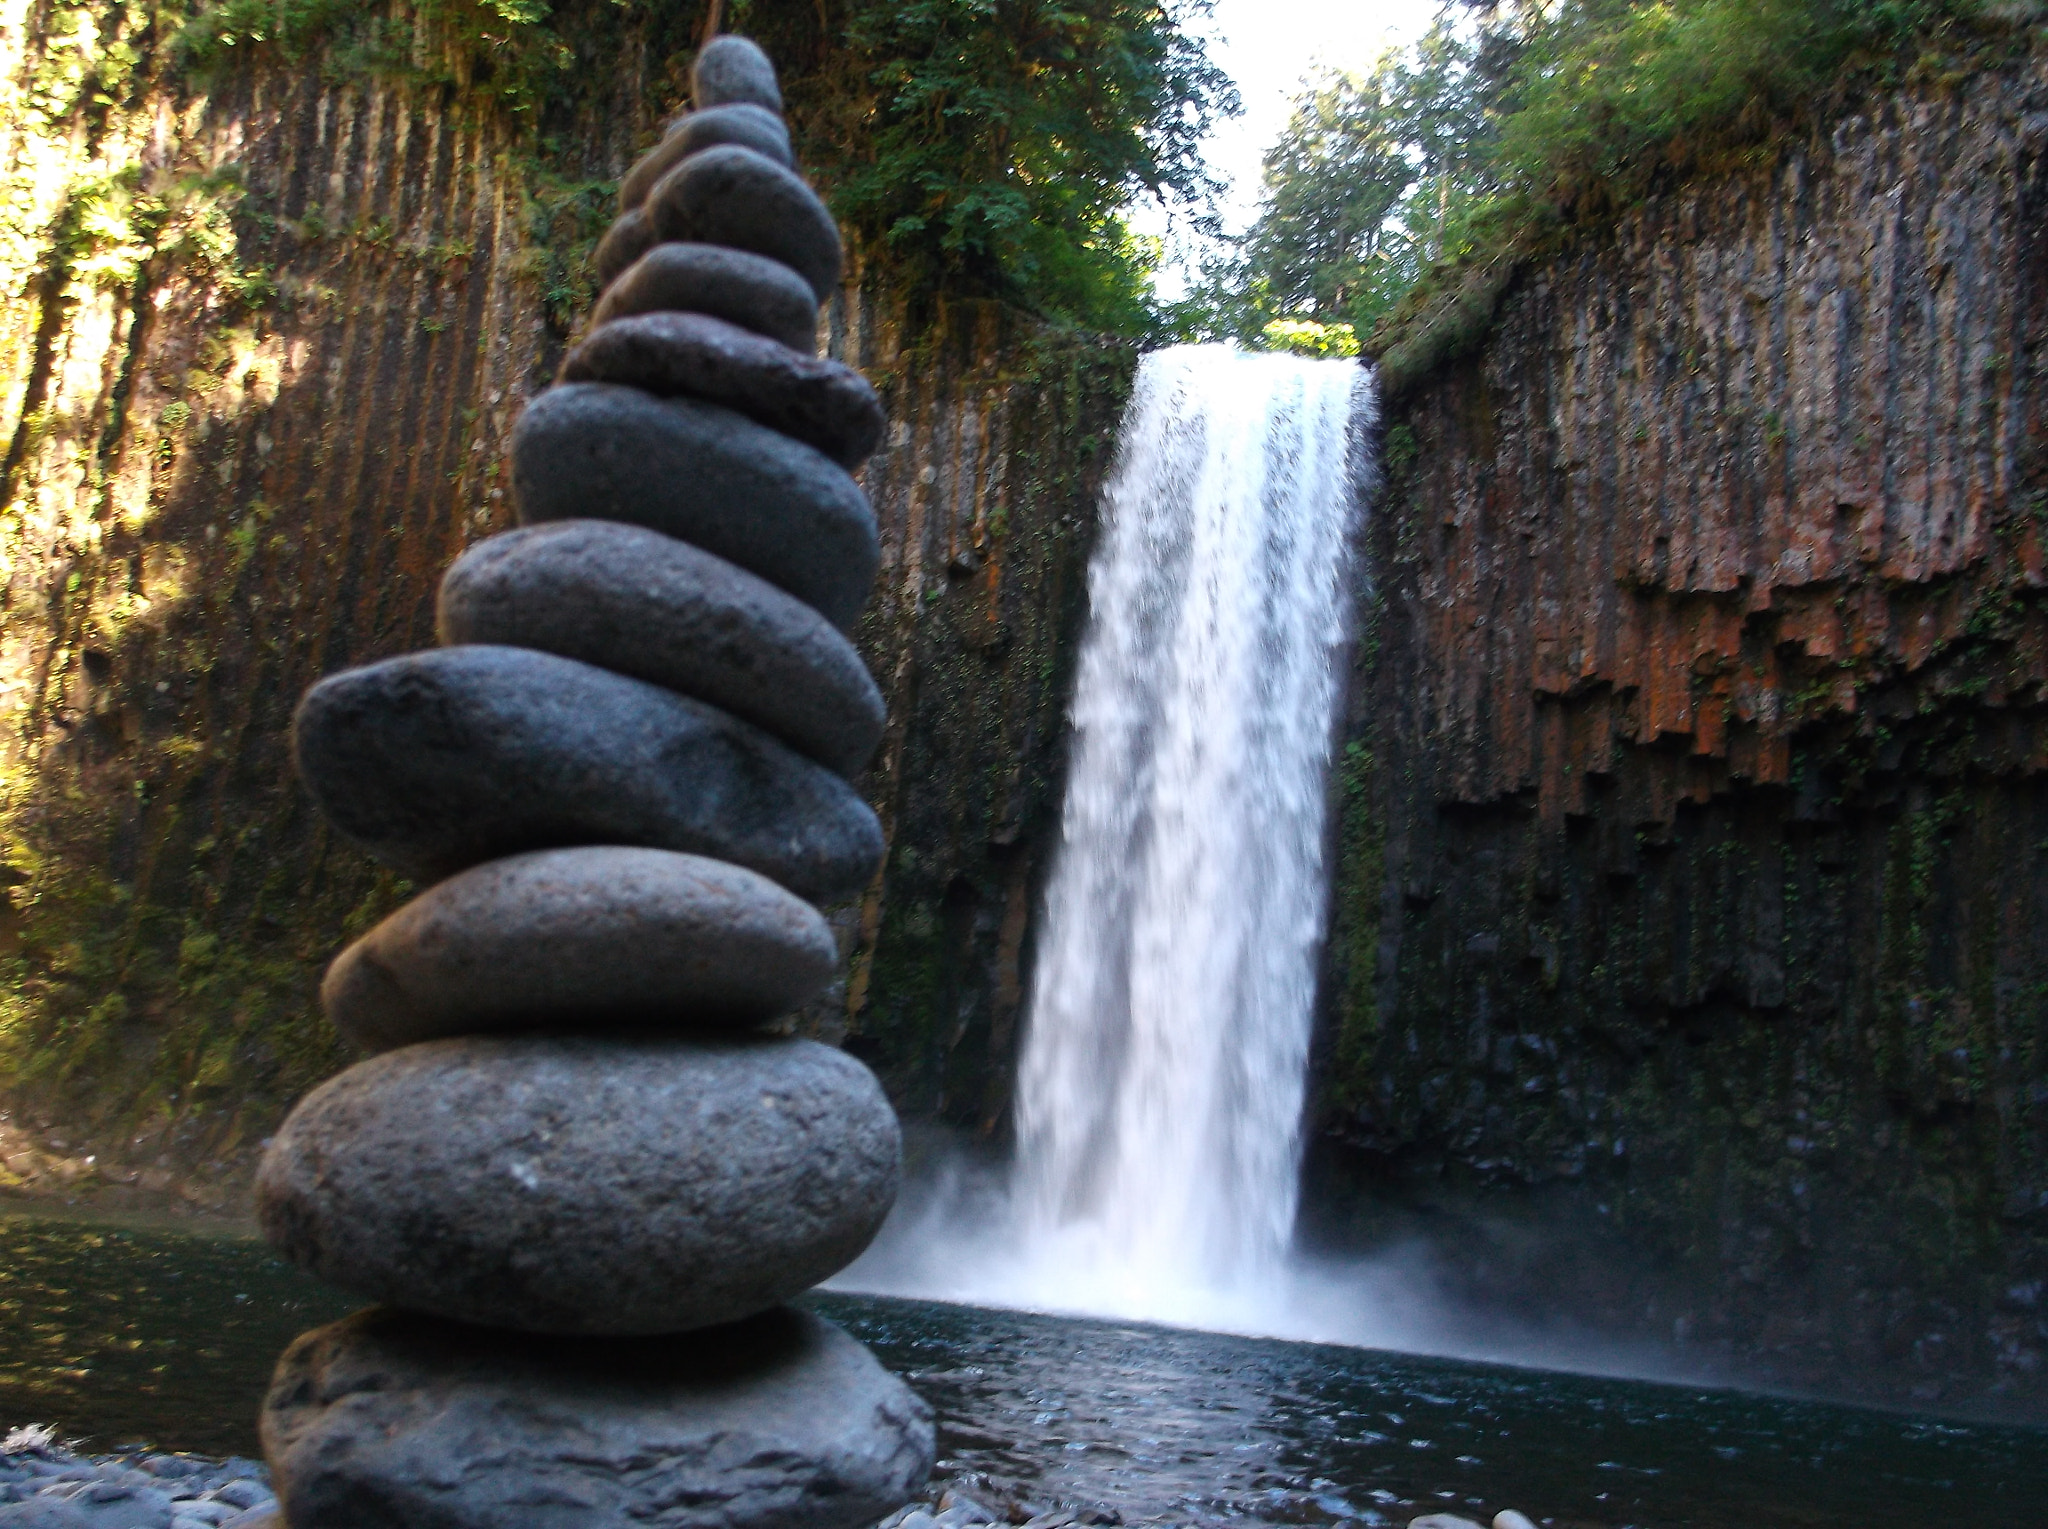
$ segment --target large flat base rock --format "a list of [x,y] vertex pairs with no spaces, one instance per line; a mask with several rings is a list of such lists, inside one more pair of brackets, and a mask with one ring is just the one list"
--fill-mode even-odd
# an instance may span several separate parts
[[846,1334],[816,1316],[782,1308],[727,1327],[665,1339],[549,1341],[376,1309],[301,1336],[279,1363],[261,1418],[263,1440],[290,1529],[846,1529],[872,1522],[908,1500],[921,1486],[933,1461],[934,1432],[929,1408]]

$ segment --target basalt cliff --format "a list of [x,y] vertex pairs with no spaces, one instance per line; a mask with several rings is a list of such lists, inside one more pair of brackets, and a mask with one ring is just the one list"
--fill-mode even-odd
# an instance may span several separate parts
[[1858,1382],[1898,1401],[2040,1405],[2048,1332],[2048,433],[2047,73],[2037,59],[1915,85],[1737,173],[1667,193],[1509,285],[1483,344],[1390,400],[1385,444],[1390,486],[1372,524],[1349,721],[1338,765],[1339,873],[1328,967],[1317,1182],[1361,1232],[1422,1231],[1459,1287],[1484,1303],[1659,1339],[1704,1364],[1794,1385]]

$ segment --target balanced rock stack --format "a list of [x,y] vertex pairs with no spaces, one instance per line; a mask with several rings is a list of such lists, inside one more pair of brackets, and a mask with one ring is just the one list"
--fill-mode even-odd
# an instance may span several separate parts
[[294,728],[301,776],[335,829],[429,888],[335,959],[321,993],[330,1020],[373,1055],[308,1095],[277,1134],[259,1173],[259,1215],[274,1246],[319,1277],[386,1304],[300,1338],[279,1364],[261,1425],[291,1529],[550,1529],[589,1525],[838,1529],[879,1518],[914,1493],[932,1464],[929,1411],[848,1336],[783,1303],[859,1255],[894,1199],[900,1151],[897,1121],[871,1074],[837,1049],[763,1032],[833,977],[838,952],[816,904],[860,890],[883,850],[876,819],[848,782],[881,736],[882,700],[846,636],[879,562],[873,513],[848,470],[877,445],[884,419],[863,378],[814,354],[818,305],[840,277],[840,239],[826,209],[794,170],[774,70],[753,44],[726,36],[704,47],[694,70],[696,106],[632,172],[599,262],[608,282],[589,332],[515,431],[514,482],[521,527],[472,548],[447,571],[437,612],[444,646],[329,677],[305,697]]

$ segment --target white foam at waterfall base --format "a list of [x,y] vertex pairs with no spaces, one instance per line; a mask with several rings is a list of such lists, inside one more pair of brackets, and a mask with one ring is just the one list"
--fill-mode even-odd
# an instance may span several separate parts
[[[1105,503],[1073,705],[1073,742],[1060,842],[1048,890],[1018,1076],[1015,1161],[996,1185],[925,1185],[880,1247],[841,1283],[952,1299],[1274,1333],[1326,1328],[1333,1315],[1290,1261],[1305,1079],[1326,895],[1326,801],[1353,525],[1365,497],[1372,381],[1361,366],[1202,346],[1155,352],[1141,364]],[[1343,1299],[1346,1328],[1358,1327],[1354,1290]]]

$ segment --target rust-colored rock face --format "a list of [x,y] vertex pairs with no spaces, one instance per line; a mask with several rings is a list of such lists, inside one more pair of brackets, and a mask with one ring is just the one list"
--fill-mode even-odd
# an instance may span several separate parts
[[1347,754],[1324,1121],[1373,1177],[1487,1215],[1579,1225],[1570,1237],[1493,1239],[1475,1221],[1463,1250],[1539,1308],[1555,1295],[1607,1321],[1697,1344],[1789,1380],[1871,1375],[1902,1398],[2037,1397],[2048,1346],[2048,934],[2048,468],[2039,352],[2048,335],[2048,72],[2037,62],[1904,96],[1749,174],[1677,192],[1628,217],[1614,235],[1520,279],[1481,352],[1423,381],[1389,410],[1390,491],[1375,528],[1379,602],[1366,605]]

